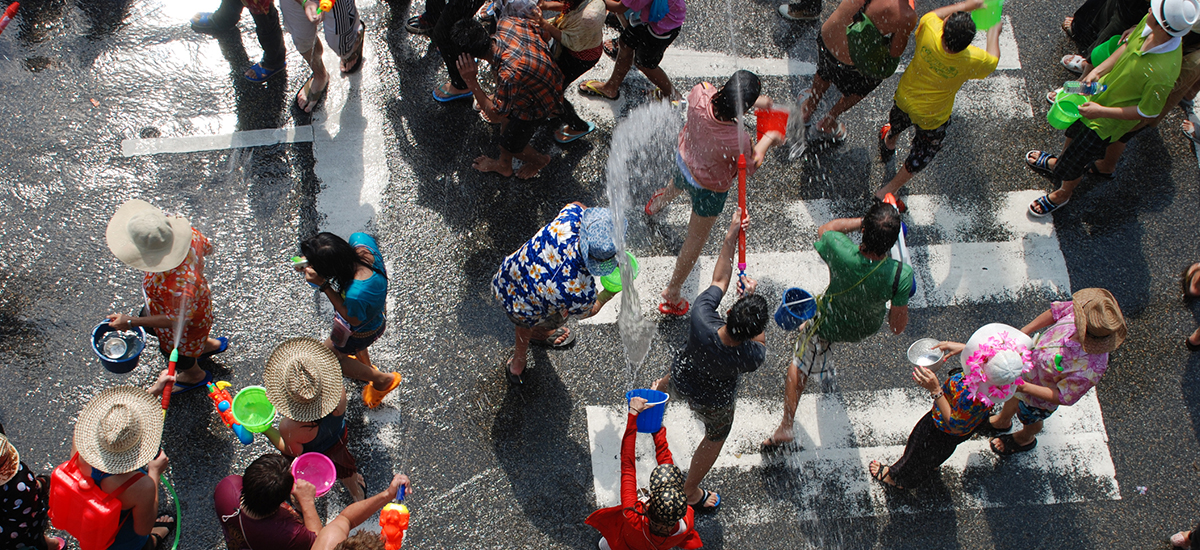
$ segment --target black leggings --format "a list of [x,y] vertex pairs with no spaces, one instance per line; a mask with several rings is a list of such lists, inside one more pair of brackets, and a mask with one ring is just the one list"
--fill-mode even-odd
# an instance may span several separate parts
[[[264,14],[252,14],[259,43],[263,50],[262,67],[269,69],[277,69],[283,67],[286,62],[286,54],[279,13],[273,3],[268,13]],[[237,25],[244,7],[240,0],[222,0],[218,9],[213,13],[212,18],[213,25],[220,29],[231,29]]]
[[466,89],[467,85],[457,69],[456,63],[459,56],[464,52],[451,38],[451,29],[458,21],[473,17],[483,4],[483,0],[433,0],[427,4],[425,16],[426,20],[434,23],[431,37],[441,56],[447,69],[450,82],[454,87],[461,90]]
[[558,66],[563,75],[563,84],[564,96],[561,113],[557,121],[569,126],[572,131],[579,132],[588,130],[588,123],[582,120],[571,103],[565,99],[565,90],[577,79],[597,64],[598,59],[588,61],[577,58],[563,48],[562,52],[556,60]]

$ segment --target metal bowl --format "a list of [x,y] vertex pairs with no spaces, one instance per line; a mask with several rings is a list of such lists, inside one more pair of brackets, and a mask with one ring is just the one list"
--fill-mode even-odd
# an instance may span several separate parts
[[939,340],[931,338],[923,338],[916,341],[908,348],[907,355],[908,360],[915,365],[928,367],[938,363],[944,356],[944,351],[934,348],[939,344]]

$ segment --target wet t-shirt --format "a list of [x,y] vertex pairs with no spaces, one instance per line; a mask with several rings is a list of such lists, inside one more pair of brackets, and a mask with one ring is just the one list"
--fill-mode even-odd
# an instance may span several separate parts
[[885,306],[890,300],[892,307],[907,306],[913,282],[911,266],[903,263],[898,281],[896,275],[898,263],[892,259],[883,259],[882,263],[868,259],[859,251],[859,247],[845,234],[835,231],[826,231],[814,246],[829,268],[830,282],[825,294],[826,300],[818,302],[818,335],[831,342],[857,342],[877,332],[884,321],[887,311]]
[[755,371],[765,360],[766,346],[750,339],[735,347],[726,346],[719,337],[718,330],[726,324],[717,310],[723,296],[720,287],[713,285],[698,296],[692,308],[690,332],[686,345],[676,357],[671,370],[672,380],[678,390],[686,396],[695,404],[710,407],[726,407],[735,397],[739,374]]
[[231,475],[224,478],[217,486],[214,496],[214,506],[223,530],[227,549],[232,550],[309,550],[316,539],[316,534],[306,528],[300,515],[286,503],[281,504],[275,515],[261,519],[253,519],[240,511],[240,503],[243,481],[242,476]]

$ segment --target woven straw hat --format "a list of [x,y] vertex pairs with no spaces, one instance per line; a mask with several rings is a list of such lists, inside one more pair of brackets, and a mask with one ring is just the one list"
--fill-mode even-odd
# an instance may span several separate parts
[[0,434],[0,485],[4,485],[15,476],[20,467],[20,458],[16,448],[11,443],[6,436]]
[[264,370],[264,385],[268,399],[283,416],[301,422],[311,422],[323,418],[337,408],[344,392],[340,363],[334,353],[317,340],[310,338],[293,338],[282,343],[273,351]]
[[166,217],[161,210],[145,201],[135,199],[122,204],[107,225],[106,240],[109,248],[117,258],[128,265],[146,272],[163,272],[177,267],[184,261],[190,248],[192,237],[190,221],[181,217]]
[[1113,295],[1108,290],[1097,288],[1086,288],[1073,294],[1073,310],[1077,334],[1083,335],[1082,347],[1088,354],[1100,354],[1112,352],[1118,348],[1126,337],[1127,330],[1123,315]]
[[157,399],[142,389],[130,386],[108,388],[96,396],[82,410],[76,423],[74,441],[80,456],[90,465],[108,474],[121,474],[133,471],[147,464],[158,454],[163,430],[163,412]]

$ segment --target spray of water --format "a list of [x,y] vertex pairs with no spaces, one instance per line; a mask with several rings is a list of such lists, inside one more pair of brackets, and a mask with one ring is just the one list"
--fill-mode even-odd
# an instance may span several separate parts
[[180,293],[180,304],[177,317],[175,321],[173,332],[173,349],[178,349],[180,344],[185,323],[185,317],[187,305],[192,293],[191,287],[186,285]]
[[[682,122],[680,115],[669,103],[652,102],[635,110],[617,126],[613,133],[612,147],[606,166],[607,193],[615,227],[626,228],[628,215],[635,207],[634,196],[648,196],[649,190],[665,184],[670,185],[678,135]],[[633,281],[632,267],[626,254],[625,231],[618,230],[614,234],[622,286],[618,324],[626,358],[627,390],[632,389],[656,331],[656,324],[642,316],[637,289]]]

